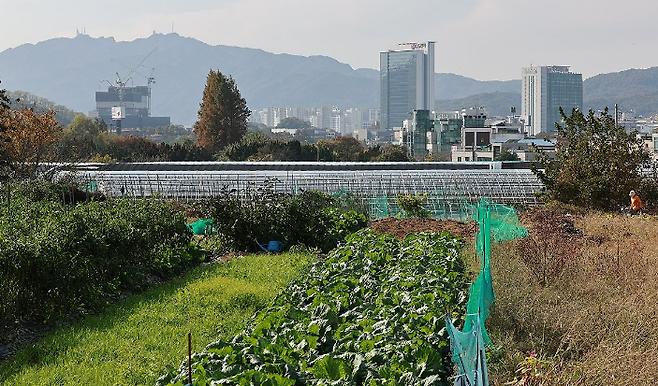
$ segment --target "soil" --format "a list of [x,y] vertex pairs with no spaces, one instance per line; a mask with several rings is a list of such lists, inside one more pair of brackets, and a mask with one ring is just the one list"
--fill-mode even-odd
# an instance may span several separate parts
[[378,233],[385,233],[393,235],[401,239],[410,233],[429,232],[439,233],[445,230],[456,236],[471,240],[474,238],[478,230],[477,222],[472,222],[464,223],[452,220],[408,219],[384,218],[385,219],[376,220],[371,223],[370,227]]
[[42,337],[53,328],[42,323],[24,322],[13,326],[0,326],[0,332],[3,334],[0,337],[0,362],[14,355],[19,350],[36,342]]

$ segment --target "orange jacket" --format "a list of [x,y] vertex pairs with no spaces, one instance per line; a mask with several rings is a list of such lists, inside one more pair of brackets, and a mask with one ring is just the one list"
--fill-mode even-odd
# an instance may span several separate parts
[[641,201],[638,195],[637,194],[631,197],[631,204],[630,209],[633,210],[637,210],[641,209],[642,203],[641,205]]

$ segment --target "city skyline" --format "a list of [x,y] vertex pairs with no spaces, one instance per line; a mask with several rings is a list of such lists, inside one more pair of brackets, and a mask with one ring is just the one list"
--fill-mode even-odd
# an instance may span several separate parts
[[[617,72],[632,68],[649,68],[658,64],[658,53],[654,50],[652,38],[658,31],[656,23],[642,22],[641,16],[658,9],[658,4],[630,0],[620,6],[610,0],[578,2],[556,0],[548,6],[544,3],[531,4],[514,0],[466,0],[458,2],[447,0],[414,0],[402,3],[390,0],[354,2],[340,0],[318,7],[301,0],[285,0],[273,3],[261,0],[221,1],[200,0],[185,2],[169,0],[132,2],[117,0],[111,3],[33,0],[3,4],[3,22],[0,26],[0,51],[59,37],[74,37],[78,31],[94,37],[111,36],[120,41],[130,41],[157,33],[175,32],[210,44],[256,48],[271,52],[306,56],[325,55],[356,68],[378,68],[378,53],[399,42],[432,40],[436,42],[436,50],[443,60],[437,61],[436,72],[457,74],[479,80],[502,80],[519,79],[518,68],[534,65],[568,65],[582,73],[584,79],[603,73]],[[635,20],[632,29],[623,28],[621,21]],[[392,28],[410,23],[411,28]],[[426,16],[427,22],[416,22]]]

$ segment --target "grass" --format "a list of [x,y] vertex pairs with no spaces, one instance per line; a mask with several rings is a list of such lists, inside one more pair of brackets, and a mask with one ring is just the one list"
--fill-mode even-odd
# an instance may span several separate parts
[[[561,244],[577,242],[578,248],[560,248],[558,243],[545,235],[538,235],[538,240],[544,240],[544,256],[522,254],[518,243],[508,243],[496,246],[492,253],[492,274],[496,298],[487,327],[496,348],[489,351],[489,372],[492,385],[512,384],[517,385],[652,385],[658,380],[658,325],[655,321],[658,314],[658,244],[654,241],[658,232],[658,219],[651,216],[631,217],[598,213],[572,215],[575,228],[582,231],[582,235],[565,237]],[[561,268],[551,272],[543,284],[536,272],[546,266]],[[529,371],[524,383],[519,369]]]
[[0,364],[0,385],[153,385],[166,371],[166,366],[177,367],[187,356],[187,333],[192,333],[192,352],[200,352],[207,344],[220,339],[230,339],[242,330],[256,310],[265,305],[292,280],[303,273],[315,257],[309,254],[258,254],[200,267],[181,278],[140,295],[134,296],[108,309],[101,315],[86,318],[72,326],[56,330],[33,346],[20,351],[16,356]]

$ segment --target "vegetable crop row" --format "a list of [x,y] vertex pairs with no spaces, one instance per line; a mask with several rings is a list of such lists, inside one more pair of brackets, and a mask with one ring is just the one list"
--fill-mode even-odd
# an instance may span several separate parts
[[[467,286],[464,264],[459,253],[464,241],[446,232],[411,234],[401,241],[391,235],[378,235],[370,230],[362,230],[350,236],[324,260],[313,266],[309,274],[293,283],[275,299],[271,305],[256,314],[250,327],[230,341],[218,341],[207,346],[204,352],[192,355],[193,385],[414,385],[448,384],[452,371],[451,356],[444,318],[447,309],[463,315]],[[187,383],[187,362],[183,361],[179,369],[172,369],[158,381],[158,385],[173,384],[182,386]]]

